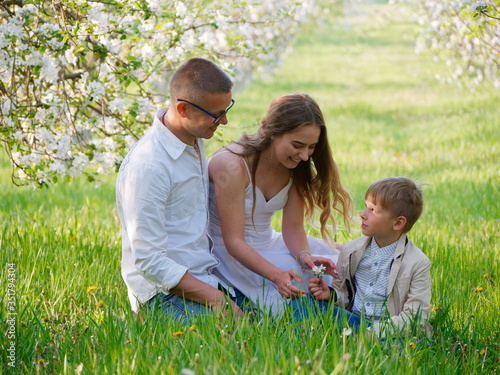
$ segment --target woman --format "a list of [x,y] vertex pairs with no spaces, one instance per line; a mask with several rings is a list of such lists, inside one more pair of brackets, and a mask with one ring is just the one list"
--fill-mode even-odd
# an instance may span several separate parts
[[[213,253],[221,262],[214,272],[220,279],[238,289],[263,310],[271,310],[274,315],[282,310],[284,300],[280,296],[287,298],[296,297],[303,292],[294,281],[302,284],[305,291],[313,272],[304,270],[323,263],[331,275],[335,275],[334,264],[338,258],[339,251],[328,246],[326,242],[306,235],[303,223],[304,215],[310,220],[314,220],[314,210],[319,208],[322,238],[329,241],[333,237],[326,224],[330,219],[334,230],[335,224],[332,213],[335,209],[344,216],[344,224],[349,227],[348,222],[353,204],[349,195],[341,185],[337,167],[332,157],[325,124],[320,108],[314,100],[305,94],[294,93],[275,98],[264,117],[256,134],[250,135],[244,133],[240,140],[225,147],[214,155],[209,164],[210,186],[210,232],[214,245]],[[273,212],[283,209],[282,234],[275,232],[270,225]]]

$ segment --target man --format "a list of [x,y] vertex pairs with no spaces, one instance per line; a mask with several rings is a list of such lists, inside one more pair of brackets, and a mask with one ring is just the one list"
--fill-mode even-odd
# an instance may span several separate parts
[[[192,58],[183,63],[173,75],[170,84],[170,107],[161,109],[156,113],[153,125],[131,150],[124,160],[118,174],[116,186],[117,206],[122,225],[122,275],[127,286],[130,301],[135,313],[141,303],[150,309],[160,307],[169,316],[186,321],[187,313],[205,314],[212,310],[219,313],[226,304],[226,291],[211,271],[219,262],[212,256],[207,232],[208,222],[208,180],[207,163],[202,138],[210,139],[220,124],[227,124],[226,112],[235,104],[231,93],[232,81],[222,70],[210,61],[199,58]],[[241,314],[237,305],[230,299],[230,304],[235,314]]]

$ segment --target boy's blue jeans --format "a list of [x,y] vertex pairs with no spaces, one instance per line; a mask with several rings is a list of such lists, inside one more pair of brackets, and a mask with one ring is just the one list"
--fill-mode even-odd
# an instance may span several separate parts
[[[211,308],[193,301],[185,299],[172,293],[167,295],[163,293],[159,293],[144,304],[149,312],[156,312],[163,311],[164,315],[177,321],[182,323],[187,324],[188,320],[197,316],[207,316],[213,312]],[[251,304],[239,289],[234,288],[235,293],[235,297],[232,297],[220,284],[218,289],[222,291],[240,307],[244,307],[249,303]]]
[[[314,299],[310,294],[307,294],[302,297],[292,300],[291,305],[293,311],[292,320],[295,322],[301,322],[313,318],[318,315],[327,316],[327,311],[330,305],[327,301],[319,301]],[[361,318],[360,316],[333,305],[333,319],[337,320],[340,326],[353,328],[355,330],[359,329],[361,322]]]

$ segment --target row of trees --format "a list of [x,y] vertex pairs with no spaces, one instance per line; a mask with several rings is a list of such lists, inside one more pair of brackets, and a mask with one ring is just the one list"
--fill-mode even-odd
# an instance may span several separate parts
[[116,0],[99,1],[73,0],[0,1],[0,114],[0,137],[14,165],[13,181],[17,184],[45,185],[62,176],[87,175],[90,180],[116,169],[128,148],[137,140],[151,123],[153,110],[166,104],[169,73],[190,56],[203,56],[215,61],[238,80],[257,70],[270,71],[277,65],[301,27],[307,20],[314,8],[314,0],[297,1],[291,0]]
[[[13,163],[13,180],[16,184],[47,185],[60,177],[86,174],[90,180],[116,169],[128,149],[151,123],[155,108],[168,104],[167,90],[169,74],[182,62],[193,55],[213,59],[239,82],[257,71],[270,72],[277,66],[305,22],[314,15],[316,0],[154,0],[0,0],[0,138]],[[492,81],[494,87],[500,88],[500,24],[496,16],[500,0],[482,1],[472,3],[461,0],[391,0],[405,2],[415,6],[415,16],[423,28],[416,47],[417,52],[432,50],[438,58],[445,58],[450,71],[442,76],[452,82],[464,82],[463,77],[473,77],[466,82],[478,85],[487,80]],[[334,2],[328,1],[323,6],[332,7]]]

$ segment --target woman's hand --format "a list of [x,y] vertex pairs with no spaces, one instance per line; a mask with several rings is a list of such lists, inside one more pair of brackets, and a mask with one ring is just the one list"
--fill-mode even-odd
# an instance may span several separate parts
[[280,270],[271,281],[277,285],[280,295],[286,298],[295,298],[302,294],[305,294],[305,292],[300,290],[291,283],[293,279],[294,280],[300,283],[302,281],[299,276],[294,270],[282,271]]
[[323,265],[327,269],[325,271],[333,277],[336,278],[339,276],[336,270],[335,265],[332,260],[327,258],[315,256],[313,257],[306,253],[303,254],[301,254],[300,261],[302,266],[310,270],[313,266]]
[[310,280],[308,288],[309,292],[313,298],[317,299],[318,300],[329,300],[331,292],[326,282],[321,278],[314,278]]
[[310,257],[312,258],[312,262],[317,266],[322,265],[326,267],[325,271],[333,277],[336,278],[338,277],[338,273],[337,273],[335,265],[331,259],[320,257]]

